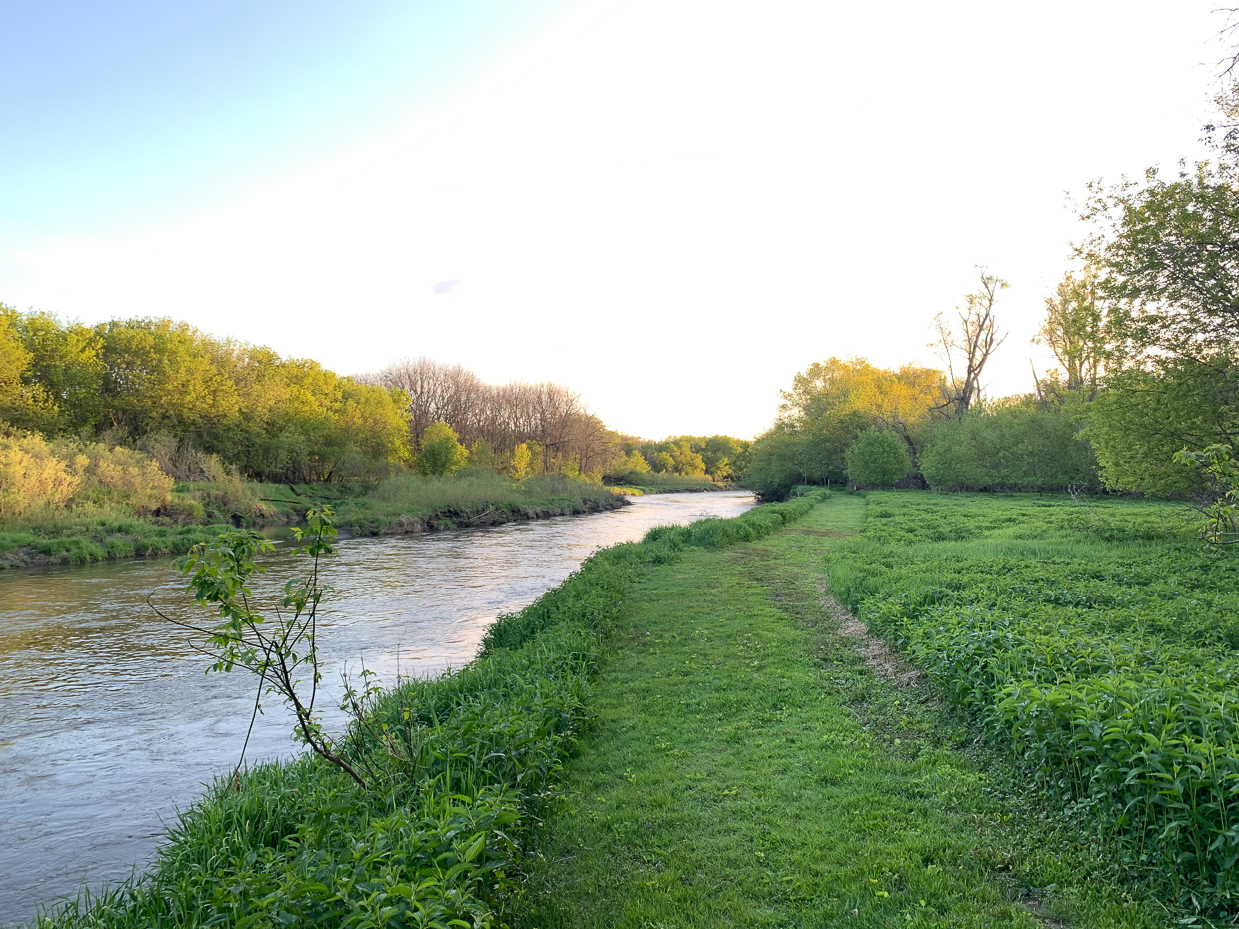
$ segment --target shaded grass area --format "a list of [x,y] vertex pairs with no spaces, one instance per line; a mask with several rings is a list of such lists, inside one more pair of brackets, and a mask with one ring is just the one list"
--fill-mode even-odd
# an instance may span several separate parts
[[857,615],[927,672],[954,703],[967,710],[991,743],[1016,752],[1067,812],[1102,838],[1108,855],[1190,915],[1233,921],[1239,909],[1239,712],[1239,552],[1211,549],[1180,525],[1179,509],[1111,500],[1085,509],[1061,499],[948,496],[908,491],[870,495],[870,517],[861,536],[831,553],[830,585]]
[[378,698],[347,741],[348,759],[367,772],[366,790],[312,756],[250,769],[237,781],[219,780],[206,797],[182,815],[149,872],[95,897],[68,902],[42,920],[42,925],[67,927],[212,926],[498,927],[519,888],[514,879],[531,808],[543,798],[580,732],[592,677],[623,608],[633,578],[644,567],[674,563],[687,551],[759,539],[810,511],[817,499],[757,508],[731,520],[709,520],[680,529],[662,528],[641,543],[619,545],[596,553],[562,584],[519,613],[499,617],[486,634],[480,656],[460,671],[431,680],[409,681]]
[[864,498],[838,495],[794,525],[758,543],[721,552],[689,552],[673,566],[644,574],[619,627],[620,643],[594,688],[595,719],[565,769],[562,794],[544,805],[527,870],[517,929],[580,927],[1038,926],[1057,925],[1144,927],[1161,924],[1155,904],[1134,901],[1112,878],[1111,867],[1070,823],[1048,812],[1042,796],[1023,790],[1019,771],[972,748],[975,734],[942,707],[936,693],[923,686],[900,686],[873,673],[823,598],[824,557],[863,520]]

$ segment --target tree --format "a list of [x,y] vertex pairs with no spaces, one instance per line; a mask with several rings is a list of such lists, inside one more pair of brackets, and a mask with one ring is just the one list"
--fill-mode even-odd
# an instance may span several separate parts
[[1225,132],[1218,138],[1216,125],[1206,127],[1216,160],[1181,166],[1176,176],[1166,181],[1157,169],[1148,169],[1143,180],[1090,185],[1082,216],[1094,224],[1094,233],[1079,249],[1080,255],[1099,271],[1097,289],[1107,302],[1108,372],[1089,427],[1108,486],[1154,493],[1193,493],[1209,486],[1208,473],[1178,467],[1170,460],[1178,451],[1233,444],[1239,432],[1239,168],[1239,136],[1234,122],[1239,112],[1239,90],[1233,87],[1219,99]]
[[[932,412],[944,393],[943,372],[908,364],[895,370],[875,367],[860,357],[843,360],[831,357],[796,374],[791,391],[783,392],[776,426],[784,432],[777,441],[804,446],[794,455],[806,472],[806,482],[822,483],[847,480],[846,450],[865,429],[876,426],[895,433],[902,439],[913,461],[928,436]],[[774,431],[757,440],[757,444],[773,439]],[[779,453],[783,456],[791,452],[790,444]]]
[[434,422],[423,432],[421,450],[417,460],[417,468],[420,473],[431,475],[451,475],[463,468],[467,462],[468,452],[460,443],[454,430],[444,422]]
[[1065,373],[1065,387],[1069,391],[1086,393],[1090,398],[1095,396],[1107,352],[1104,314],[1098,302],[1096,270],[1090,268],[1078,277],[1068,273],[1058,285],[1055,296],[1046,298],[1046,316],[1033,342],[1049,347]]
[[532,456],[527,443],[519,443],[512,452],[511,464],[509,472],[511,477],[517,481],[522,481],[530,475]]
[[912,461],[902,440],[891,430],[872,428],[863,431],[846,452],[846,458],[849,482],[859,486],[874,487],[892,487],[905,477],[912,468]]
[[980,400],[984,386],[981,381],[985,366],[992,354],[1005,340],[1006,336],[997,334],[994,306],[998,292],[1009,287],[1009,283],[982,270],[980,276],[980,290],[966,296],[964,306],[957,309],[957,323],[953,324],[941,312],[934,317],[935,341],[929,346],[936,348],[947,367],[948,389],[940,406],[962,417],[974,403]]

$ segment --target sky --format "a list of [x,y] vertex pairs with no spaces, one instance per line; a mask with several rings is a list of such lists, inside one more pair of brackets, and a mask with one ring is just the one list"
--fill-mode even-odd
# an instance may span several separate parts
[[939,363],[928,346],[933,315],[960,306],[983,268],[1011,282],[995,309],[1007,339],[987,368],[990,395],[1026,392],[1052,359],[1029,341],[1085,227],[1076,217],[1086,184],[1202,156],[1201,126],[1212,117],[1226,22],[1213,0],[1048,0],[1039,4],[700,0],[370,0],[346,5],[312,0],[191,4],[0,0],[6,62],[0,82],[0,302],[91,323],[117,317],[166,316],[351,374],[421,355],[466,366],[490,382],[553,380],[573,388],[611,428],[642,437],[722,433],[748,438],[768,428],[796,371],[832,356],[860,356],[882,366]]

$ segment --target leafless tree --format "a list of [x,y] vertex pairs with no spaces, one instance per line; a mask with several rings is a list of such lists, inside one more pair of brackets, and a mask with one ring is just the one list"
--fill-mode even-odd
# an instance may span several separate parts
[[400,360],[380,372],[357,376],[359,381],[403,390],[408,396],[412,437],[416,443],[428,426],[437,420],[448,423],[467,445],[481,438],[499,452],[508,453],[522,442],[537,442],[541,450],[539,467],[544,473],[559,472],[571,465],[583,472],[604,468],[618,452],[619,438],[588,410],[577,392],[551,382],[514,382],[504,385],[489,385],[461,366],[445,365],[424,357]]
[[1005,340],[1006,336],[998,334],[994,314],[994,306],[998,292],[1009,287],[1008,282],[981,270],[979,290],[966,296],[964,307],[957,307],[957,322],[953,322],[940,312],[934,317],[935,340],[929,346],[935,349],[947,368],[947,393],[939,407],[962,417],[981,397],[983,387],[981,379],[986,364],[993,353]]

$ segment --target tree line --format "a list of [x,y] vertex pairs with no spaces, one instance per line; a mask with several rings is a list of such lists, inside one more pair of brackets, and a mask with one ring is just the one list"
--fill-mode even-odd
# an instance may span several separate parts
[[375,373],[343,378],[312,360],[281,357],[271,349],[212,336],[172,319],[115,320],[91,326],[0,305],[0,518],[25,520],[66,507],[111,507],[116,512],[193,519],[200,508],[170,492],[174,481],[202,484],[206,509],[257,514],[263,505],[246,488],[245,480],[288,483],[371,482],[405,471],[444,476],[470,467],[492,470],[518,480],[536,474],[559,474],[607,483],[657,483],[661,480],[735,480],[745,469],[747,443],[725,437],[681,437],[653,442],[611,431],[573,390],[550,382],[489,385],[464,368],[423,359],[399,362]]
[[985,366],[1004,343],[994,311],[1006,282],[982,271],[979,286],[950,317],[939,315],[931,326],[942,367],[878,368],[861,359],[828,359],[797,374],[772,427],[753,444],[749,481],[761,494],[784,495],[797,483],[849,482],[863,486],[923,486],[955,490],[1060,490],[1072,486],[1197,499],[1208,504],[1217,540],[1239,540],[1239,468],[1233,456],[1239,425],[1239,88],[1233,87],[1219,97],[1219,124],[1205,127],[1212,157],[1166,178],[1153,168],[1140,180],[1090,184],[1080,212],[1090,231],[1075,248],[1075,264],[1045,302],[1044,321],[1034,341],[1048,347],[1058,363],[1051,372],[1033,372],[1028,393],[990,400],[983,391]]
[[563,474],[616,484],[639,484],[653,473],[703,480],[737,480],[747,467],[747,442],[724,436],[679,436],[655,442],[617,433],[589,411],[580,394],[552,382],[488,384],[468,369],[424,357],[397,361],[383,370],[359,376],[357,381],[397,392],[404,398],[412,445],[422,448],[430,431],[439,450],[434,464],[423,459],[423,468],[445,474],[468,466],[487,467],[512,474]]
[[0,422],[10,430],[141,449],[158,457],[176,477],[193,480],[204,455],[213,455],[253,479],[300,482],[328,481],[373,475],[410,457],[409,439],[400,393],[339,376],[311,360],[283,358],[270,349],[207,335],[186,324],[166,319],[115,320],[91,326],[0,305]]

